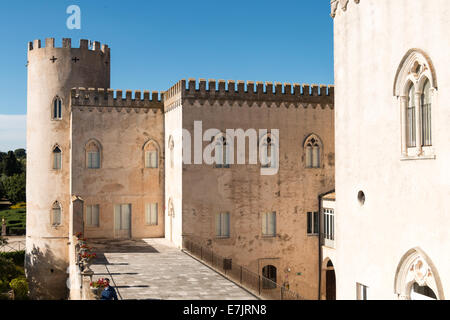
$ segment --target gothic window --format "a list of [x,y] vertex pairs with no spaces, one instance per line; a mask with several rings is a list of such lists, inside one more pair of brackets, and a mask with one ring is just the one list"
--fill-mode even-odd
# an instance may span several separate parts
[[153,140],[149,140],[144,146],[144,160],[145,168],[158,168],[159,157],[157,156],[159,155],[158,148],[156,144]]
[[312,135],[307,138],[305,143],[304,146],[305,160],[306,164],[306,168],[320,168],[321,166],[321,147],[322,145],[320,140],[316,135]]
[[402,258],[399,263],[395,277],[395,292],[399,300],[439,300],[444,299],[442,284],[436,268],[428,256],[419,248],[415,248],[408,251]]
[[220,134],[220,135],[215,138],[214,137],[215,145],[215,167],[218,168],[228,168],[230,167],[229,154],[229,147],[230,147],[228,143],[227,138],[224,134]]
[[52,208],[52,214],[51,221],[53,226],[57,226],[61,225],[61,206],[59,202],[57,201],[55,201]]
[[170,163],[170,167],[173,168],[174,168],[174,141],[172,136],[170,136],[168,142],[169,153]]
[[408,51],[398,68],[394,83],[394,94],[397,98],[400,111],[401,123],[401,149],[402,159],[435,158],[435,154],[432,142],[432,123],[433,101],[436,101],[437,89],[436,73],[430,58],[421,50],[416,49]]
[[56,96],[53,101],[52,106],[52,119],[55,120],[61,120],[62,118],[62,99],[57,96]]
[[53,169],[56,170],[61,170],[62,164],[62,154],[61,150],[57,145],[53,150]]
[[263,267],[262,272],[263,279],[262,283],[263,285],[263,289],[275,289],[277,285],[276,283],[277,281],[277,269],[275,266],[271,265],[267,265]]
[[86,164],[87,168],[92,169],[96,169],[100,168],[101,160],[101,148],[100,144],[96,141],[94,140],[90,140],[86,145]]

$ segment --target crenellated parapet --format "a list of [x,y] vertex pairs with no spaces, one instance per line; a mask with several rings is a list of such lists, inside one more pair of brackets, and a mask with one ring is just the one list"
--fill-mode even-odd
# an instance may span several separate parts
[[28,43],[28,51],[31,51],[44,48],[50,48],[73,49],[83,49],[93,51],[101,52],[105,54],[110,54],[110,49],[107,44],[101,45],[101,43],[97,41],[92,41],[84,39],[80,40],[79,48],[72,47],[72,40],[69,38],[62,38],[62,47],[55,47],[55,38],[46,38],[43,46],[41,40],[37,39],[33,41]]
[[350,1],[352,1],[357,4],[361,3],[360,2],[360,0],[331,0],[331,17],[334,18],[339,11],[340,10],[344,12],[347,10],[347,7]]
[[138,90],[134,92],[130,90],[125,90],[125,98],[123,95],[123,91],[119,90],[96,88],[73,88],[71,91],[71,104],[72,108],[82,111],[92,111],[95,109],[100,112],[105,111],[110,112],[113,110],[120,112],[123,110],[129,112],[133,110],[138,113],[140,112],[147,113],[151,110],[155,112],[159,111],[163,111],[163,102],[162,102],[164,93],[146,91],[142,92]]
[[333,109],[334,101],[334,86],[330,85],[317,85],[281,83],[244,81],[224,80],[211,80],[199,79],[200,80],[190,79],[187,82],[184,78],[166,92],[164,98],[165,111],[170,110],[182,104],[194,104],[197,102],[201,105],[207,104],[212,105],[216,103],[220,105],[225,104],[243,106],[243,105],[254,106],[252,105],[261,106],[292,107],[296,108],[301,107],[319,107]]

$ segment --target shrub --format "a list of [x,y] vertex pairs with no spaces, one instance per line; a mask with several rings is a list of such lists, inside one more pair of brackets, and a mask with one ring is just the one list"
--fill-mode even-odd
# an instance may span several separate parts
[[15,278],[16,278],[22,275],[21,271],[14,263],[12,259],[7,259],[2,256],[0,256],[0,280],[4,282],[8,282]]
[[28,284],[25,278],[19,277],[21,278],[16,278],[11,281],[9,285],[14,291],[15,299],[19,300],[23,300],[28,298]]
[[[19,202],[16,204],[11,206],[10,208],[13,209],[22,209],[26,208],[26,203],[24,202]],[[19,211],[17,212],[26,212],[21,210]]]
[[23,249],[22,251],[8,252],[2,252],[0,253],[0,257],[2,257],[9,260],[9,259],[12,260],[15,265],[20,266],[24,266],[25,252]]

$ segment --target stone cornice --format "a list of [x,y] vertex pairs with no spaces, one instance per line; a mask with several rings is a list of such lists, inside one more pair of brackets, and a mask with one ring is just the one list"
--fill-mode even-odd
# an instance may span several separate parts
[[[351,0],[331,0],[331,17],[334,19],[338,11],[338,9],[340,9],[345,12],[347,9],[348,4]],[[353,0],[356,4],[359,4],[360,0]]]

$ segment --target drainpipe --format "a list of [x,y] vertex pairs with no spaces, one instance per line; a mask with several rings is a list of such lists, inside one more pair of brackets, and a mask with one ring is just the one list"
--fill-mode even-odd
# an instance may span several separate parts
[[335,192],[335,190],[332,190],[325,193],[319,194],[318,199],[318,209],[319,207],[318,216],[319,231],[318,242],[318,251],[319,249],[318,255],[319,259],[318,263],[319,267],[318,278],[318,300],[321,300],[321,293],[322,273],[322,248],[321,250],[322,244],[321,245],[322,239],[322,227],[321,223],[322,209],[322,197],[326,195]]

